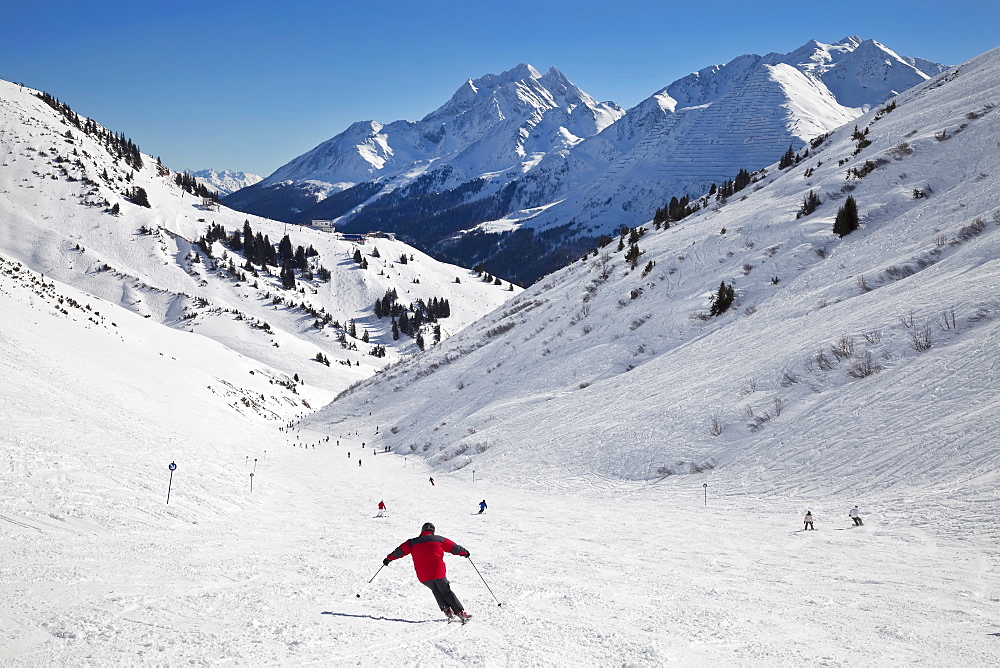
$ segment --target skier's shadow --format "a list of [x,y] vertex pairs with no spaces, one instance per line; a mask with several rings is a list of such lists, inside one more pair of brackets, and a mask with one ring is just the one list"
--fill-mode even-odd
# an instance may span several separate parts
[[412,624],[429,623],[443,620],[432,619],[418,620],[413,620],[397,618],[390,618],[382,616],[364,615],[342,613],[338,613],[330,611],[325,611],[320,614],[342,617],[365,619],[370,619],[380,621],[386,621],[408,623]]

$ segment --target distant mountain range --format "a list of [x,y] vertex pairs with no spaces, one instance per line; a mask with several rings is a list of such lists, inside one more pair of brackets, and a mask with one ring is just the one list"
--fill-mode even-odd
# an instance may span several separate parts
[[255,174],[248,174],[242,171],[205,169],[192,173],[196,180],[222,196],[229,195],[239,190],[253,185],[264,179],[260,176]]
[[345,231],[389,230],[435,256],[469,266],[481,263],[492,272],[526,284],[578,257],[603,235],[646,222],[673,197],[698,196],[744,169],[756,170],[777,160],[790,147],[797,150],[811,139],[851,121],[871,107],[943,71],[944,65],[899,55],[877,41],[850,37],[833,44],[811,41],[788,54],[742,55],[726,64],[708,67],[674,82],[626,112],[612,102],[598,102],[553,68],[543,75],[529,65],[467,81],[444,106],[417,122],[360,122],[284,166],[265,179],[223,199],[232,208],[290,222],[332,218]]

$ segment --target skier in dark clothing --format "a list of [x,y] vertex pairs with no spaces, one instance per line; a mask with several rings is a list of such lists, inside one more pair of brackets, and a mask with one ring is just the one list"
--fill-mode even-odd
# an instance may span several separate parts
[[482,500],[479,505],[479,513],[477,514],[480,514],[484,513],[487,508],[486,500]]
[[412,554],[414,567],[419,581],[431,590],[439,607],[450,620],[456,615],[463,624],[471,617],[451,589],[450,584],[446,577],[446,568],[443,557],[445,552],[469,558],[469,551],[449,539],[435,534],[435,526],[428,522],[423,525],[419,536],[409,539],[401,544],[383,560],[383,565],[388,566],[390,562],[403,557],[408,554]]

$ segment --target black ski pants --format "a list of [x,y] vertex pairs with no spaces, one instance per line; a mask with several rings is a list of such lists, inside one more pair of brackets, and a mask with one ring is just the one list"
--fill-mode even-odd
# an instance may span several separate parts
[[426,581],[422,583],[433,591],[432,592],[441,611],[449,607],[453,612],[457,613],[465,609],[451,589],[449,581],[445,578],[440,578]]

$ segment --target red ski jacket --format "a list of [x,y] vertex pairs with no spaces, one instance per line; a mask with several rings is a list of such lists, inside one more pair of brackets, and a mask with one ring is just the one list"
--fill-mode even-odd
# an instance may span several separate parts
[[391,561],[401,558],[406,555],[412,554],[414,567],[419,581],[423,583],[432,580],[446,577],[446,569],[443,557],[445,552],[461,556],[466,556],[470,553],[463,547],[444,537],[425,530],[417,537],[409,539],[400,545],[386,557]]

